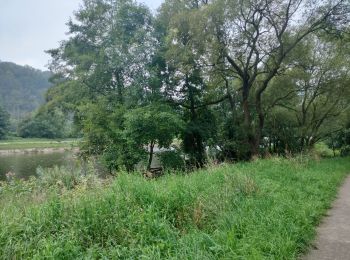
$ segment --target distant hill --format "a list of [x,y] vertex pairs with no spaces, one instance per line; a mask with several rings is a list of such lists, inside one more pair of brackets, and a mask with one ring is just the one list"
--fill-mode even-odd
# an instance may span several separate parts
[[22,66],[9,62],[0,62],[0,105],[4,107],[11,115],[11,120],[14,125],[25,116],[38,108],[44,101],[44,95],[46,91],[50,86],[50,84],[48,80],[50,76],[50,72],[46,71],[46,72],[27,66]]

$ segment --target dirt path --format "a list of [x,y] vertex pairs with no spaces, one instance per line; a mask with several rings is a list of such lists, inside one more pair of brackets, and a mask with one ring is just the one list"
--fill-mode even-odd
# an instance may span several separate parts
[[329,211],[328,215],[317,230],[317,238],[314,244],[315,248],[310,251],[308,255],[303,258],[306,260],[350,260],[350,177],[348,177],[341,188],[337,199],[333,205],[333,208]]

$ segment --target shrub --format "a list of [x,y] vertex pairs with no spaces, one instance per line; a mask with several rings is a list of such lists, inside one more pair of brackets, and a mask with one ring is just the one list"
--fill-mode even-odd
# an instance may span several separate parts
[[160,159],[162,165],[165,170],[185,170],[185,162],[183,157],[179,151],[164,151],[166,152],[162,152],[158,155]]

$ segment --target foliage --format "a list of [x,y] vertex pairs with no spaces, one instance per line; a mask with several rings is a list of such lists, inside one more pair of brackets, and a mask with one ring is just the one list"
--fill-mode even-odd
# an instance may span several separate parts
[[45,72],[26,66],[17,65],[13,63],[0,61],[0,104],[2,104],[5,110],[7,110],[11,116],[12,128],[16,128],[16,127],[20,120],[24,118],[27,114],[31,113],[44,103],[44,92],[50,87],[49,78],[51,73],[47,71]]
[[135,165],[146,155],[143,153],[138,153],[140,144],[128,143],[123,132],[125,108],[119,105],[112,106],[108,106],[108,101],[104,99],[100,99],[94,104],[87,104],[79,108],[79,119],[83,134],[83,141],[81,144],[81,149],[84,155],[89,156],[95,156],[100,155],[110,171],[117,170],[121,168],[131,171]]
[[349,41],[347,33],[349,21],[345,19],[349,14],[346,2],[300,1],[242,1],[238,0],[188,1],[165,0],[158,13],[153,14],[143,5],[131,0],[85,0],[73,19],[68,23],[70,38],[62,42],[58,48],[48,51],[52,58],[50,67],[54,73],[53,81],[56,85],[47,92],[45,109],[58,109],[74,120],[76,128],[84,134],[83,151],[86,156],[92,155],[100,157],[111,171],[119,169],[133,170],[135,164],[148,157],[148,169],[151,164],[154,147],[169,147],[172,143],[180,141],[181,152],[185,157],[189,168],[200,168],[206,164],[208,150],[216,160],[223,161],[249,160],[254,157],[272,154],[288,155],[311,150],[315,145],[345,128],[344,116],[349,110]]
[[348,121],[347,125],[340,131],[335,134],[331,135],[328,141],[329,146],[334,150],[335,149],[339,149],[342,156],[348,156],[350,153],[350,121]]
[[18,258],[22,259],[45,258],[63,259],[82,258],[124,258],[179,259],[296,259],[308,248],[315,234],[315,229],[336,195],[337,188],[342,182],[350,166],[348,158],[327,159],[316,162],[303,157],[289,160],[278,158],[267,160],[258,160],[252,163],[242,163],[204,170],[188,175],[167,175],[157,180],[149,181],[138,175],[123,174],[102,189],[100,185],[94,186],[85,185],[84,181],[70,190],[61,187],[59,183],[38,190],[36,181],[2,184],[0,188],[0,197],[2,208],[0,215],[0,255],[7,259]]
[[165,170],[172,171],[176,170],[177,171],[184,171],[186,168],[184,156],[180,153],[181,152],[176,150],[173,150],[169,151],[165,151],[158,154],[158,156],[160,159],[161,163]]
[[7,133],[9,129],[9,115],[0,105],[0,140],[4,139],[5,138]]
[[22,121],[20,123],[17,130],[18,136],[25,138],[47,138],[51,139],[60,138],[64,138],[68,137],[68,133],[67,124],[66,120],[63,114],[56,110],[57,111],[48,112],[44,111],[40,111],[32,117],[28,117]]
[[39,167],[37,170],[35,182],[41,189],[49,189],[55,187],[60,189],[69,190],[85,185],[88,187],[97,186],[101,181],[92,163],[87,161],[84,166],[56,167],[45,169]]
[[[336,44],[327,42],[321,42],[313,37],[306,39],[304,44],[298,51],[310,52],[306,59],[298,53],[293,59],[294,63],[287,73],[278,77],[273,83],[269,92],[271,96],[270,114],[273,115],[277,112],[280,116],[279,121],[274,117],[273,122],[269,121],[270,127],[275,127],[282,123],[285,125],[284,130],[279,129],[280,133],[285,136],[285,145],[289,145],[289,150],[298,152],[313,147],[315,143],[326,139],[331,134],[338,131],[344,127],[344,118],[349,108],[347,100],[349,96],[349,71],[346,62],[348,55],[347,51],[343,49],[338,49]],[[273,133],[272,138],[277,135]],[[289,134],[285,132],[289,130]]]
[[317,144],[316,144],[312,152],[315,156],[327,158],[328,157],[335,157],[337,153],[336,152],[336,151],[331,149],[326,143],[321,142]]
[[134,143],[135,146],[139,146],[141,150],[147,149],[149,154],[149,160],[146,168],[150,170],[154,152],[154,148],[169,148],[175,137],[177,137],[182,130],[183,126],[183,122],[181,120],[176,114],[172,112],[170,108],[163,105],[154,105],[152,106],[143,107],[131,110],[125,115],[125,129],[124,133],[128,143]]
[[155,148],[167,148],[171,145],[173,140],[181,130],[183,124],[179,117],[172,112],[170,108],[164,105],[155,105],[137,108],[126,111],[124,107],[119,105],[106,109],[106,100],[102,99],[96,104],[91,104],[81,108],[80,116],[82,124],[82,129],[84,133],[84,141],[81,147],[86,154],[101,155],[106,164],[111,171],[123,168],[129,171],[133,170],[137,163],[146,158],[147,152],[149,157],[148,168],[150,168],[150,164],[152,160]]

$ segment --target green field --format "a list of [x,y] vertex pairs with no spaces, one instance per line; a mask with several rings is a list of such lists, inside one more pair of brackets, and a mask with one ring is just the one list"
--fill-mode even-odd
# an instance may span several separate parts
[[148,180],[137,174],[121,174],[115,179],[104,181],[96,179],[91,172],[86,177],[80,177],[78,169],[73,172],[63,169],[50,170],[37,179],[29,182],[15,181],[3,185],[0,191],[0,258],[7,259],[296,259],[307,250],[315,235],[315,229],[336,195],[338,188],[350,170],[350,158],[325,159],[317,161],[304,157],[289,160],[278,158],[211,168],[186,175],[169,175],[153,180]]
[[51,140],[53,139],[41,139],[31,138],[25,139],[21,138],[17,138],[15,139],[5,140],[1,140],[0,143],[0,150],[7,150],[28,149],[32,149],[37,148],[35,149],[48,148],[68,148],[75,147],[78,145],[78,141],[75,139]]

